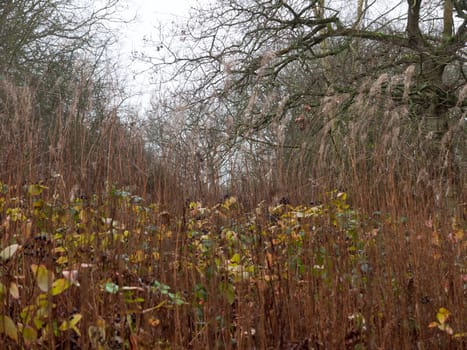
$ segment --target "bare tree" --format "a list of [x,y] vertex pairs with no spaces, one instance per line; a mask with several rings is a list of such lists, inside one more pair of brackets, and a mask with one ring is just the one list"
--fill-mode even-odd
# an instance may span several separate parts
[[[414,146],[422,152],[415,157],[435,159],[431,169],[437,169],[448,155],[460,154],[459,131],[453,132],[452,125],[457,125],[466,108],[465,95],[466,32],[467,10],[464,1],[455,0],[437,1],[405,0],[384,5],[374,1],[357,1],[353,2],[316,0],[312,1],[274,0],[217,0],[212,5],[195,10],[188,22],[171,29],[171,35],[161,32],[160,39],[154,42],[158,49],[157,55],[147,55],[142,58],[153,64],[155,77],[170,83],[176,96],[183,96],[183,107],[193,112],[185,115],[185,125],[203,124],[210,125],[206,120],[215,120],[219,132],[229,136],[219,138],[235,152],[245,153],[245,143],[263,145],[273,151],[282,146],[281,157],[296,157],[294,162],[303,168],[326,163],[331,152],[337,160],[342,158],[342,166],[345,170],[353,161],[343,153],[350,152],[348,137],[359,134],[368,153],[381,138],[383,125],[390,134],[403,127],[405,140],[400,133],[394,145],[410,144],[406,151],[413,153]],[[381,123],[385,109],[400,110],[408,109],[397,125]],[[276,125],[287,125],[285,142],[281,137]],[[361,158],[364,163],[371,155],[365,153]],[[319,152],[321,160],[312,157]],[[360,108],[371,110],[371,115]],[[424,140],[422,145],[417,145],[418,140]]]
[[[160,44],[161,55],[154,57],[145,57],[153,61],[155,70],[172,64],[168,80],[179,79],[197,99],[224,97],[228,102],[236,93],[241,101],[261,86],[262,91],[282,89],[292,69],[309,74],[314,73],[316,78],[321,78],[321,82],[309,82],[317,85],[315,89],[295,92],[287,105],[293,105],[307,93],[311,95],[327,89],[351,89],[353,80],[367,77],[369,63],[374,74],[380,74],[389,68],[403,70],[410,64],[417,64],[417,81],[431,85],[435,89],[443,89],[442,95],[448,92],[442,81],[442,75],[447,65],[454,62],[465,63],[466,10],[463,1],[439,1],[422,5],[422,0],[409,0],[397,3],[382,14],[375,2],[365,5],[361,0],[354,9],[345,10],[344,3],[337,1],[278,1],[225,1],[219,0],[212,7],[196,10],[191,21],[178,30],[179,41],[161,39]],[[353,53],[359,65],[342,84],[335,76],[332,82],[327,79],[332,72],[324,72],[325,69],[335,69],[339,67],[323,65],[323,61],[330,63],[327,58],[344,52]],[[384,55],[385,60],[376,61],[370,55]],[[256,124],[262,124],[263,120],[256,120]]]
[[[103,137],[102,132],[106,125],[110,125],[109,118],[114,118],[117,98],[122,99],[115,77],[114,61],[109,58],[108,51],[115,39],[115,34],[110,25],[112,21],[120,20],[117,16],[119,0],[106,0],[97,2],[88,0],[67,1],[63,0],[5,0],[0,3],[0,80],[2,84],[2,91],[0,95],[0,123],[5,134],[11,134],[11,140],[17,140],[30,129],[36,143],[28,136],[23,137],[34,146],[34,151],[27,152],[37,168],[30,172],[46,180],[50,174],[49,168],[56,168],[66,155],[71,160],[68,164],[77,178],[84,177],[84,173],[92,170],[90,157],[86,156],[92,154]],[[22,95],[29,97],[28,111],[18,114],[23,114],[22,125],[18,126],[14,119],[16,109],[21,105],[21,101],[11,103],[12,96],[23,89]],[[15,148],[5,144],[0,147],[1,151],[14,159],[19,159],[20,155],[15,153]],[[82,142],[88,137],[94,142]],[[25,129],[16,133],[18,127]]]
[[0,6],[0,67],[2,74],[21,76],[45,71],[49,62],[56,62],[70,56],[77,58],[78,52],[83,56],[85,52],[93,54],[107,46],[112,38],[111,32],[106,26],[111,19],[115,19],[116,7],[119,0],[108,0],[101,2],[97,5],[92,1],[34,0],[22,0],[18,1],[6,0]]

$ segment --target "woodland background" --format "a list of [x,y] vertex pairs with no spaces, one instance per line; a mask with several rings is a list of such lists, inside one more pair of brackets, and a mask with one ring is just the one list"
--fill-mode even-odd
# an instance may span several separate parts
[[0,213],[1,227],[0,340],[6,348],[220,348],[341,349],[345,348],[460,349],[466,346],[467,241],[466,42],[467,7],[465,0],[411,0],[382,4],[378,1],[218,0],[194,10],[189,20],[153,31],[157,34],[133,58],[150,65],[155,91],[146,111],[128,102],[130,95],[118,73],[118,63],[109,52],[117,37],[110,24],[119,17],[119,0],[99,2],[51,0],[6,0],[0,6]]

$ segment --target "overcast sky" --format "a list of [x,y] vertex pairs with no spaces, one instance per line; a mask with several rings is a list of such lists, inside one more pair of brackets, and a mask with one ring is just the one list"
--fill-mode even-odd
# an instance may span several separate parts
[[[144,39],[158,39],[158,32],[157,27],[165,25],[170,27],[173,22],[182,22],[188,18],[190,8],[205,3],[209,2],[209,0],[122,0],[120,9],[122,18],[127,19],[133,18],[130,22],[118,27],[119,35],[119,43],[115,54],[118,55],[122,73],[126,81],[126,87],[134,94],[140,95],[131,99],[131,103],[138,104],[144,109],[149,105],[151,91],[154,87],[150,86],[149,81],[150,77],[149,73],[139,73],[149,67],[132,59],[132,54],[144,48]],[[378,6],[375,8],[386,11],[396,3],[402,0],[385,0],[386,6]],[[345,0],[341,3],[348,10],[350,4]],[[146,53],[148,48],[146,45],[145,49]],[[355,5],[357,2],[350,2]]]
[[114,53],[118,55],[122,70],[122,74],[126,80],[127,85],[133,93],[142,95],[131,99],[131,103],[138,103],[144,108],[149,102],[151,91],[151,87],[149,84],[149,74],[136,74],[142,71],[147,67],[133,60],[132,59],[132,52],[139,51],[143,48],[145,38],[157,37],[157,27],[166,25],[169,26],[173,22],[182,22],[188,17],[190,7],[200,2],[200,0],[127,0],[122,2],[122,10],[121,18],[128,19],[134,18],[130,22],[119,26],[119,42]]
[[[143,110],[148,107],[152,88],[149,83],[150,77],[149,72],[141,74],[147,67],[141,63],[132,59],[132,54],[139,51],[150,53],[144,43],[144,39],[151,39],[158,40],[158,27],[163,26],[171,27],[174,23],[182,23],[188,19],[191,7],[202,5],[214,0],[122,0],[120,10],[122,18],[127,20],[132,19],[129,23],[118,25],[119,41],[115,53],[118,57],[121,68],[121,74],[126,80],[125,84],[129,91],[140,96],[131,99],[131,103],[140,105]],[[397,17],[406,12],[406,2],[402,0],[379,0],[371,8],[370,17],[377,18],[384,13],[391,17]],[[336,4],[340,4],[340,8],[344,14],[346,10],[353,14],[352,7],[358,2],[345,0],[335,0]]]

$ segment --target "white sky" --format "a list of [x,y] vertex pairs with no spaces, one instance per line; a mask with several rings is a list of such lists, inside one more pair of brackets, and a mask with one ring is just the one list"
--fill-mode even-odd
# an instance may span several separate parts
[[[149,67],[131,58],[135,51],[143,51],[148,52],[148,46],[144,47],[144,38],[158,40],[158,27],[162,25],[170,26],[173,22],[181,23],[188,18],[190,7],[209,2],[209,0],[121,0],[120,16],[125,19],[135,18],[131,22],[117,27],[120,33],[119,38],[118,52],[119,62],[127,90],[137,95],[130,99],[130,103],[140,106],[140,112],[148,108],[151,96],[152,87],[149,82],[150,78],[149,72],[144,73],[140,73]],[[402,0],[386,0],[392,7],[396,2]],[[343,0],[344,5],[349,0]],[[355,1],[350,2],[355,5]]]
[[157,38],[157,27],[167,25],[171,25],[172,22],[181,22],[188,17],[190,7],[200,2],[195,0],[124,0],[121,5],[119,16],[125,19],[135,18],[131,22],[118,27],[119,32],[118,55],[123,77],[126,81],[125,84],[129,91],[139,95],[132,98],[129,102],[140,105],[142,110],[148,107],[152,89],[149,83],[149,73],[137,74],[147,68],[143,64],[132,59],[132,55],[134,51],[139,51],[144,47],[144,38]]
[[[124,77],[127,90],[135,94],[140,94],[131,99],[130,103],[139,105],[141,111],[149,107],[152,88],[149,82],[150,78],[149,72],[141,74],[136,74],[148,68],[141,63],[132,59],[132,53],[136,51],[144,51],[148,52],[148,46],[145,47],[144,38],[158,40],[158,27],[172,26],[172,23],[181,23],[188,18],[190,8],[205,3],[209,2],[209,0],[121,0],[121,6],[119,12],[119,16],[125,19],[135,18],[131,22],[126,24],[117,26],[117,30],[120,32],[119,37],[118,54],[121,71],[120,75]],[[406,11],[406,4],[405,0],[375,0],[375,6],[371,9],[376,12],[371,16],[377,16],[393,8],[389,16],[397,16]],[[351,4],[356,5],[356,1],[342,0],[335,0],[347,6]],[[393,7],[398,4],[404,5],[394,8]]]

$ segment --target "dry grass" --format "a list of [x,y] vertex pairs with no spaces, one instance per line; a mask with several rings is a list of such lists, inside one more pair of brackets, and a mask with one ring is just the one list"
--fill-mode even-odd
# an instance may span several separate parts
[[[335,119],[342,101],[328,101],[326,130],[308,146],[320,152],[310,153],[304,147],[290,152],[278,150],[275,157],[261,153],[240,172],[232,172],[231,189],[241,200],[230,197],[217,204],[213,203],[221,186],[188,172],[201,165],[182,149],[167,153],[163,163],[155,161],[147,151],[138,127],[123,124],[113,110],[106,113],[97,127],[85,118],[76,103],[57,109],[50,128],[41,128],[33,91],[2,81],[0,119],[2,123],[0,210],[2,248],[11,247],[1,253],[0,341],[4,349],[117,349],[457,349],[466,348],[467,229],[465,221],[465,174],[445,160],[465,159],[457,133],[465,132],[455,118],[441,155],[430,164],[426,135],[413,128],[405,104],[386,103],[383,77],[356,98],[354,109],[346,110],[348,120]],[[273,196],[287,194],[292,205],[272,203]],[[217,194],[206,199],[208,204],[185,199],[205,195],[212,191]],[[456,198],[456,207],[439,197],[450,188],[447,198]],[[441,307],[451,312],[445,321]],[[406,77],[404,87],[411,87]]]
[[[368,217],[353,210],[347,203],[345,193],[330,193],[325,203],[316,207],[260,206],[252,213],[247,214],[233,197],[211,208],[202,207],[201,203],[191,203],[185,217],[175,217],[153,205],[146,205],[139,197],[114,189],[102,198],[74,201],[63,205],[43,200],[49,190],[31,186],[22,201],[23,206],[4,188],[2,196],[3,247],[14,242],[22,247],[2,265],[3,302],[0,314],[9,317],[20,336],[1,336],[4,348],[16,348],[16,343],[35,348],[129,348],[133,349],[202,348],[245,349],[258,348],[301,349],[388,348],[459,349],[465,346],[466,315],[465,302],[465,272],[466,230],[456,226],[437,226],[431,221],[422,222],[381,213]],[[451,315],[446,322],[453,331],[453,335],[438,329],[429,328],[441,307],[451,311]],[[49,281],[63,287],[40,287],[41,278],[30,270],[35,264],[54,274]],[[65,322],[79,316],[75,330]],[[31,336],[22,327],[35,330]]]

